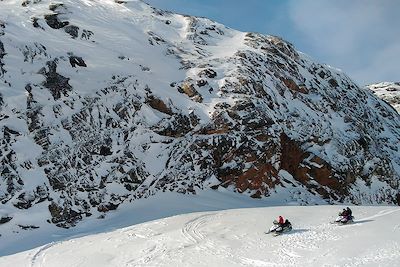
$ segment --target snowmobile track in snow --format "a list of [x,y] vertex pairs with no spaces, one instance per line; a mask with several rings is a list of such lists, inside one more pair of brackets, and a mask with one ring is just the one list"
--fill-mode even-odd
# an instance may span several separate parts
[[211,216],[212,217],[216,215],[213,214],[207,214],[203,215],[186,222],[182,229],[182,233],[188,241],[190,241],[194,244],[198,243],[205,238],[204,234],[200,231],[200,229],[206,222],[210,221]]
[[[31,261],[31,267],[40,266],[42,266],[43,258],[45,257],[46,251],[58,244],[62,242],[52,242],[42,247],[32,256]],[[41,259],[39,263],[38,260],[40,259]]]
[[167,249],[166,248],[164,244],[160,243],[156,243],[150,247],[143,250],[142,251],[144,255],[144,256],[141,257],[137,259],[127,262],[127,266],[140,266],[143,264],[148,264],[157,258],[163,256]]
[[[235,264],[240,261],[247,266],[254,266],[234,255],[229,251],[229,247],[225,247],[221,248],[221,244],[218,245],[214,242],[201,231],[201,228],[205,227],[210,221],[222,215],[219,213],[214,213],[212,214],[205,214],[188,221],[184,225],[181,231],[184,237],[194,245],[198,245],[199,249],[216,257],[221,257],[225,256],[227,261]],[[202,242],[204,239],[204,243]]]
[[368,217],[362,218],[360,218],[360,219],[353,222],[357,223],[359,221],[363,221],[372,219],[388,215],[393,213],[398,212],[400,211],[400,209],[396,208],[394,209],[389,209],[380,211],[376,214]]

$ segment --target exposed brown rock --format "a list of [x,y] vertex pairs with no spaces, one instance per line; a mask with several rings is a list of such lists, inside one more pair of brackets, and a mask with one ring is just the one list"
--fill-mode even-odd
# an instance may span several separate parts
[[319,184],[323,186],[327,186],[332,189],[336,189],[336,190],[340,189],[341,184],[336,179],[332,177],[332,172],[331,168],[327,165],[327,163],[320,158],[316,156],[314,156],[311,161],[323,167],[319,168],[311,168],[310,170],[310,174]]
[[192,97],[196,95],[197,93],[198,95],[198,93],[192,84],[188,83],[183,83],[181,87],[184,93],[190,97]]
[[116,208],[120,205],[118,204],[111,203],[108,203],[104,204],[100,204],[97,208],[98,211],[101,212],[109,212],[107,211],[118,209]]
[[[281,165],[281,169],[288,171],[294,178],[309,188],[315,188],[315,190],[325,198],[329,198],[330,197],[335,198],[335,196],[327,192],[324,187],[330,188],[335,192],[339,192],[343,195],[346,195],[346,185],[335,177],[333,176],[333,172],[329,164],[320,158],[314,155],[310,160],[310,153],[303,151],[298,143],[292,140],[284,133],[282,133],[280,138],[281,142],[281,155],[280,159]],[[311,180],[317,181],[318,185],[310,183]],[[307,159],[312,162],[307,162]]]
[[327,82],[333,87],[335,87],[335,88],[339,86],[336,80],[332,78]]
[[172,110],[160,99],[157,98],[153,96],[149,96],[151,97],[148,97],[146,103],[154,109],[155,109],[161,112],[166,114],[171,115],[173,114]]
[[256,136],[255,135],[256,140],[263,142],[267,141],[267,140],[271,138],[267,135],[265,134],[260,134]]
[[286,85],[284,86],[288,87],[290,90],[298,92],[305,94],[308,94],[308,90],[304,87],[299,87],[292,79],[288,78],[281,78],[282,82]]
[[192,99],[194,101],[199,103],[203,102],[203,100],[202,96],[198,94],[199,95],[195,95]]
[[304,171],[300,172],[299,167],[300,164],[306,157],[304,153],[296,142],[292,140],[283,132],[280,137],[281,145],[281,155],[280,159],[281,165],[281,169],[285,170],[294,176],[295,178],[301,180],[304,184],[308,179],[303,172]]
[[253,190],[261,190],[264,192],[268,189],[264,186],[268,184],[268,187],[273,188],[274,187],[274,183],[272,178],[277,178],[277,172],[273,166],[269,163],[263,164],[257,167],[252,167],[254,168],[249,169],[236,178],[236,186],[242,193],[248,189]]
[[203,100],[203,98],[195,88],[194,84],[193,84],[189,81],[185,81],[179,86],[177,88],[180,93],[183,93],[190,97],[192,100],[201,103]]
[[228,132],[229,131],[229,127],[226,125],[221,126],[223,127],[217,128],[204,128],[199,132],[202,134],[210,135],[215,134],[223,134]]
[[82,219],[82,215],[78,212],[77,212],[66,205],[62,207],[53,202],[48,206],[48,208],[52,217],[51,222],[55,224],[56,224],[56,226],[64,228],[68,228],[76,225],[76,223]]

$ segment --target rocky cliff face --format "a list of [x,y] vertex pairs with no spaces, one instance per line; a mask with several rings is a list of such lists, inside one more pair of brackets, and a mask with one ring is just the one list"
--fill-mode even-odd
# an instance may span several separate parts
[[400,115],[368,90],[358,87],[342,72],[315,62],[278,37],[234,31],[208,19],[173,14],[155,9],[140,1],[82,0],[65,0],[58,4],[43,0],[1,1],[0,44],[0,197],[5,221],[12,221],[11,214],[28,212],[33,206],[49,210],[45,220],[67,229],[88,216],[102,217],[108,211],[117,209],[120,204],[164,191],[195,194],[198,190],[221,187],[256,198],[279,198],[283,203],[294,201],[300,204],[351,202],[357,204],[387,203],[399,205],[400,145]]
[[383,82],[381,83],[373,84],[366,86],[369,90],[372,90],[374,94],[388,103],[394,107],[397,111],[398,112],[400,112],[400,82]]

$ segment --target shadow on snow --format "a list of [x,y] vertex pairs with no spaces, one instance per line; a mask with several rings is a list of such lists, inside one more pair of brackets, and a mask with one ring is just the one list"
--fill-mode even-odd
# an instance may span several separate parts
[[297,234],[301,233],[299,234],[310,231],[310,229],[292,229],[291,231],[283,233],[286,235]]
[[359,220],[355,221],[352,223],[353,225],[355,224],[359,224],[371,222],[375,221],[370,219],[366,219],[364,220]]

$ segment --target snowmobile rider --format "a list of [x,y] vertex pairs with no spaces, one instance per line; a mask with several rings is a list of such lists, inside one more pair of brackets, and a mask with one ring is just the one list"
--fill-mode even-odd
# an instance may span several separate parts
[[283,226],[285,221],[283,217],[281,216],[279,216],[277,222],[278,220],[278,224],[281,226]]
[[352,219],[352,211],[348,206],[346,209],[347,217],[347,219],[350,220]]
[[288,219],[286,219],[283,225],[283,227],[287,227],[291,226],[291,224]]
[[342,212],[339,212],[339,216],[347,217],[348,215],[348,211],[345,209],[343,209]]
[[352,218],[352,212],[350,208],[348,206],[345,210],[344,208],[343,211],[339,213],[339,216],[342,216],[346,218],[347,220],[351,220]]
[[349,217],[353,216],[352,215],[352,210],[348,207],[347,206],[346,210]]

